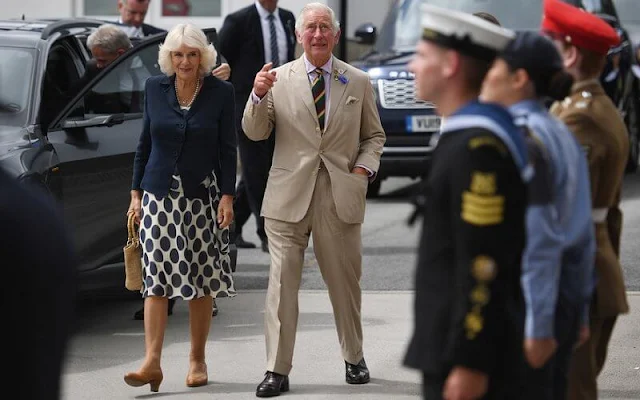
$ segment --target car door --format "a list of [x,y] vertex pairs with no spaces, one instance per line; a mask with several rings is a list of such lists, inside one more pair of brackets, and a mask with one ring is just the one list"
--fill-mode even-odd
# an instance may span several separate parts
[[85,86],[52,122],[47,134],[48,141],[54,148],[58,160],[57,171],[60,177],[63,205],[66,219],[72,230],[82,272],[122,260],[122,248],[126,241],[126,212],[129,206],[133,159],[142,127],[142,110],[144,102],[144,85],[147,78],[161,73],[157,62],[158,46],[165,37],[161,36],[145,41],[121,56]]

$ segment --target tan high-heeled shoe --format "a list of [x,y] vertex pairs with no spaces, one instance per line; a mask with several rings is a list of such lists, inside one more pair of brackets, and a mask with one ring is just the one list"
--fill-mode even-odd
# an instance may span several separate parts
[[189,373],[186,379],[186,386],[191,387],[197,387],[204,386],[208,384],[208,378],[207,367],[206,363],[202,363],[204,364],[204,372],[201,372],[193,374]]
[[130,372],[126,373],[124,377],[124,381],[129,385],[133,387],[139,387],[148,384],[150,385],[150,390],[153,392],[159,392],[159,387],[163,379],[163,374],[161,370],[157,371],[145,372]]

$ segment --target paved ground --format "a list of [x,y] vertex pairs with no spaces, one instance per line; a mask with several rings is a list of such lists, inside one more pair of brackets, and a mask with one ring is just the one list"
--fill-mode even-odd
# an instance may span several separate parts
[[[63,400],[103,400],[136,398],[181,399],[251,399],[264,371],[263,309],[268,267],[268,255],[256,249],[240,251],[236,281],[240,293],[236,298],[219,300],[220,314],[214,320],[207,352],[211,385],[190,390],[184,385],[189,349],[187,304],[178,301],[167,331],[163,356],[165,379],[158,394],[150,394],[148,388],[130,388],[121,380],[124,373],[137,368],[143,356],[143,323],[131,319],[133,312],[140,307],[141,301],[132,295],[86,300],[80,310],[79,326],[70,348],[64,378]],[[311,249],[307,254],[300,298],[299,330],[291,379],[292,390],[284,399],[418,399],[420,391],[418,374],[402,366],[401,362],[412,327],[411,311],[415,249],[420,228],[407,226],[405,220],[411,211],[406,201],[409,181],[398,179],[383,182],[381,198],[369,201],[363,232],[364,271],[362,280],[365,353],[373,378],[370,385],[351,386],[344,383],[344,368],[340,355],[330,305]],[[629,293],[631,314],[621,317],[610,345],[608,361],[600,379],[601,400],[640,400],[640,293]],[[625,214],[622,257],[627,289],[640,291],[640,269],[638,265],[640,222],[640,174],[627,178],[623,207]],[[247,239],[256,241],[252,219],[245,230]],[[109,274],[122,274],[121,270],[104,272],[96,277],[99,281]]]
[[[187,309],[180,303],[170,321],[163,358],[165,380],[158,394],[151,394],[147,388],[130,388],[123,383],[122,375],[127,371],[136,369],[143,354],[142,326],[139,322],[117,318],[123,312],[132,313],[139,302],[122,302],[117,308],[107,304],[95,305],[95,314],[85,317],[83,331],[74,341],[64,381],[64,400],[103,400],[137,398],[188,399],[251,399],[264,371],[264,345],[262,319],[263,291],[251,291],[235,298],[220,300],[221,314],[214,320],[208,348],[209,386],[189,390],[184,384],[188,363]],[[400,365],[412,327],[411,309],[412,293],[391,291],[369,291],[363,295],[363,315],[365,338],[365,356],[373,376],[369,385],[353,386],[344,383],[344,368],[341,358],[328,296],[323,291],[302,291],[300,298],[301,312],[294,361],[294,368],[290,376],[291,390],[284,399],[418,399],[420,394],[419,375]],[[609,360],[600,380],[601,400],[640,399],[640,344],[637,339],[640,322],[640,294],[630,294],[632,314],[621,318],[610,346]]]

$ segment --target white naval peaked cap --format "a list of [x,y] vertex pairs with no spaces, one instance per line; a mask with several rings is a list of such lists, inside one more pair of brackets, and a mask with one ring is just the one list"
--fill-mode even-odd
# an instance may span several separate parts
[[474,15],[455,10],[435,6],[428,4],[421,4],[421,16],[422,38],[436,43],[444,47],[450,48],[468,56],[489,61],[493,60],[507,45],[516,36],[513,31],[499,26]]

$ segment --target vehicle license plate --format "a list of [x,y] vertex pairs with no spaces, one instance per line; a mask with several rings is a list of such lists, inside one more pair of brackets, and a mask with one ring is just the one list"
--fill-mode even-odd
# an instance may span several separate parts
[[439,116],[433,115],[421,115],[415,116],[406,116],[406,130],[409,132],[432,132],[440,130],[441,119]]

